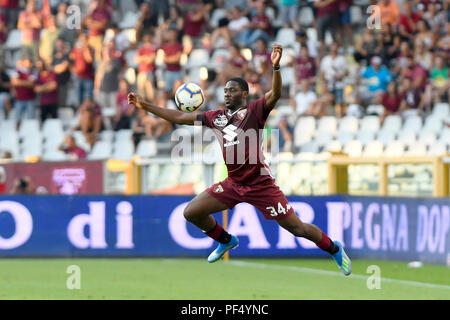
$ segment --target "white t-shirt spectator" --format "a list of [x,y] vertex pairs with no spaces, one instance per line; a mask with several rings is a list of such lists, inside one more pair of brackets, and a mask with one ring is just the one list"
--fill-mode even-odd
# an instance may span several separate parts
[[304,114],[309,108],[310,104],[317,99],[316,95],[313,91],[309,91],[305,92],[301,91],[295,95],[295,101],[296,107],[295,111],[297,116]]
[[231,20],[228,25],[228,28],[232,31],[237,32],[241,32],[243,27],[249,24],[249,19],[246,17],[244,16],[236,20]]
[[347,63],[345,57],[339,55],[332,59],[331,55],[327,55],[322,60],[320,69],[324,74],[325,80],[327,81],[329,90],[336,89],[343,89],[345,85],[344,79],[336,80],[336,76],[340,75],[344,75],[347,69]]

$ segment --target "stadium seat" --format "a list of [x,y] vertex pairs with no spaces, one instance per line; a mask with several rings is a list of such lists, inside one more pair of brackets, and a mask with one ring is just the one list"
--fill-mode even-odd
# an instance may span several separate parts
[[394,140],[387,145],[384,152],[384,155],[388,157],[399,157],[404,155],[404,152],[405,146],[403,142],[396,140]]
[[122,130],[118,130],[115,134],[115,140],[117,141],[121,141],[125,140],[127,141],[131,141],[132,135],[133,135],[133,131],[130,129],[120,129]]
[[417,139],[418,141],[427,145],[432,145],[436,140],[436,135],[434,132],[426,131],[421,131],[419,134]]
[[443,123],[443,119],[437,116],[431,115],[432,116],[428,116],[425,120],[425,122],[421,131],[422,132],[439,133],[442,129]]
[[402,126],[402,118],[398,115],[390,115],[386,117],[381,128],[381,131],[385,131],[392,132],[396,133],[399,132]]
[[361,156],[363,147],[361,142],[357,140],[352,140],[346,144],[343,150],[343,152],[347,154],[351,157],[357,157]]
[[114,150],[112,156],[113,159],[123,160],[125,161],[129,161],[132,159],[134,152],[134,146],[132,141],[130,140],[117,140],[114,144]]
[[316,120],[314,117],[310,116],[302,116],[298,118],[298,119],[295,126],[295,131],[299,131],[299,133],[311,133],[311,134],[315,133],[316,124]]
[[357,133],[356,139],[360,141],[362,144],[364,146],[371,141],[373,141],[375,138],[375,132],[373,131],[362,130]]
[[133,28],[130,28],[122,30],[119,34],[126,37],[128,40],[130,45],[131,44],[136,43],[136,30],[133,26]]
[[203,67],[196,67],[192,68],[189,68],[188,79],[189,82],[198,83],[201,81],[201,71]]
[[[75,126],[78,121],[78,117],[75,116],[75,113],[73,109],[69,107],[64,107],[62,108],[58,108],[58,118],[61,119],[61,120],[63,124],[63,128],[69,128]],[[78,98],[75,92],[77,90],[69,90],[68,96],[74,95],[69,99],[69,96],[68,99],[68,105],[75,104],[73,105],[78,105]]]
[[314,16],[312,9],[310,7],[304,6],[306,7],[301,8],[298,17],[298,21],[302,27],[309,27],[313,24],[315,19]]
[[378,157],[382,155],[383,153],[383,143],[380,141],[375,140],[373,141],[368,142],[363,151],[362,156],[367,157]]
[[292,67],[286,67],[281,69],[281,76],[283,80],[282,82],[283,86],[290,86],[295,84],[295,75],[294,68]]
[[206,66],[210,65],[209,64],[209,58],[210,60],[209,52],[205,49],[197,48],[199,49],[194,49],[190,54],[188,60],[187,65],[185,65],[185,68],[189,69],[197,67]]
[[380,127],[380,121],[379,117],[375,116],[365,116],[361,121],[360,130],[365,131],[370,131],[375,132],[379,131]]
[[82,148],[87,152],[91,151],[91,147],[89,143],[87,142],[85,137],[81,131],[75,131],[71,134],[74,138],[77,145]]
[[336,140],[331,140],[333,141],[328,142],[324,150],[330,152],[341,152],[342,150],[342,145],[340,141]]
[[353,132],[341,131],[342,132],[338,132],[337,136],[337,140],[343,145],[345,145],[349,142],[353,140],[355,138],[355,134]]
[[223,8],[218,8],[214,9],[209,20],[210,25],[214,28],[217,28],[218,26],[219,20],[223,18],[226,18],[226,10]]
[[275,42],[275,43],[279,44],[284,47],[293,47],[296,42],[296,33],[294,29],[290,28],[283,28],[279,30],[278,31],[276,35]]
[[4,45],[5,49],[7,50],[11,50],[20,49],[22,46],[22,34],[21,30],[15,29],[8,31],[8,37]]
[[[313,133],[311,132],[302,132],[301,127],[297,126],[296,126],[294,130],[294,145],[295,147],[299,147],[306,143],[311,142],[313,139]],[[298,129],[296,128],[300,128],[301,129]]]
[[439,141],[448,145],[450,145],[450,129],[449,127],[445,127],[440,134],[439,139]]
[[307,28],[306,32],[309,40],[316,44],[318,43],[318,34],[316,29],[314,28]]
[[358,130],[358,120],[356,117],[352,116],[346,116],[339,120],[339,132],[349,132],[356,133]]
[[46,119],[43,124],[42,127],[42,131],[44,139],[45,138],[57,136],[62,140],[63,138],[64,133],[63,126],[61,119]]
[[115,133],[113,130],[104,130],[100,132],[99,136],[100,140],[104,141],[113,142]]
[[152,157],[156,155],[157,153],[157,148],[155,140],[141,140],[138,145],[136,150],[136,154],[139,156],[146,158]]
[[414,115],[410,116],[406,119],[404,124],[402,128],[401,127],[401,132],[412,132],[417,134],[421,129],[422,127],[422,117],[421,117],[417,115]]
[[337,126],[337,121],[336,117],[332,116],[325,116],[321,118],[320,118],[318,123],[318,127],[317,131],[324,132],[329,132],[333,134],[337,133],[336,132]]
[[434,105],[432,112],[432,116],[435,116],[442,119],[446,118],[446,117],[450,116],[450,105],[447,103],[438,103]]
[[402,131],[398,134],[397,139],[398,140],[402,142],[406,145],[413,144],[416,140],[416,133],[412,131]]
[[112,151],[112,143],[109,141],[104,140],[106,141],[97,141],[93,147],[91,151],[86,157],[90,160],[101,160],[108,159],[111,157]]
[[350,21],[352,25],[359,25],[364,22],[364,19],[363,12],[360,6],[353,6],[353,4],[350,8]]
[[210,59],[209,60],[209,68],[218,71],[222,70],[222,69],[226,64],[231,55],[230,51],[226,49],[218,48],[219,49],[215,49]]
[[51,150],[47,151],[44,151],[42,158],[45,161],[64,161],[68,160],[68,156],[63,152],[58,150],[49,151]]
[[40,134],[39,121],[36,119],[26,119],[21,122],[21,124],[19,130],[19,137],[22,138],[26,136],[32,136],[38,134]]
[[26,142],[21,144],[21,158],[22,160],[26,160],[26,158],[30,156],[34,156],[41,157],[43,150],[41,141],[37,142],[30,140]]
[[11,152],[15,160],[19,157],[19,150],[20,152],[19,143],[19,137],[17,132],[15,131],[3,131],[1,132],[0,143],[0,150],[7,151]]
[[329,132],[321,132],[319,131],[315,137],[313,141],[319,148],[323,147],[333,140],[333,134]]
[[118,25],[120,29],[128,29],[133,28],[137,25],[136,24],[138,21],[140,14],[139,12],[127,11],[123,17]]
[[129,50],[125,52],[124,56],[125,62],[126,60],[127,66],[128,66],[132,68],[137,68],[138,66],[137,62],[136,62],[135,58],[137,54],[137,50]]
[[392,131],[392,132],[387,129],[384,129],[379,132],[378,133],[376,138],[379,141],[385,146],[396,139],[396,133]]
[[428,154],[433,156],[437,156],[441,155],[446,154],[447,150],[446,144],[445,144],[442,142],[439,141],[434,143],[429,147]]
[[16,124],[17,124],[16,120],[15,120],[7,119],[9,120],[4,120],[0,122],[0,133],[2,133],[2,135],[0,135],[0,139],[3,134],[3,133],[6,132],[16,131]]
[[300,152],[303,153],[307,152],[312,153],[317,153],[319,152],[319,148],[316,144],[315,142],[310,142],[306,143],[300,147]]
[[426,154],[426,144],[418,141],[411,144],[409,145],[407,150],[404,155],[407,156],[425,156]]

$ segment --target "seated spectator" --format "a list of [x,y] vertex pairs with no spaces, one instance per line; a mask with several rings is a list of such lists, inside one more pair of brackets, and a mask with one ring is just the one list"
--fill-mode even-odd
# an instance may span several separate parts
[[178,32],[172,29],[168,31],[167,35],[167,39],[166,43],[162,47],[164,54],[164,63],[166,64],[166,68],[164,74],[164,85],[167,93],[173,96],[173,92],[182,82],[183,76],[182,69],[180,63],[181,56],[183,52],[183,46],[178,40]]
[[444,28],[447,21],[447,16],[445,11],[441,10],[438,9],[438,5],[436,3],[430,2],[428,5],[427,10],[423,15],[422,17],[428,24],[433,32],[435,32],[439,34]]
[[423,69],[427,70],[427,71],[431,69],[433,62],[433,54],[428,50],[423,42],[417,42],[415,43],[414,54],[414,59]]
[[98,135],[103,128],[103,120],[101,107],[97,104],[90,98],[86,98],[83,102],[80,107],[78,124],[72,130],[81,130],[84,136],[86,141],[93,147],[95,143],[98,139]]
[[248,99],[253,100],[258,98],[264,95],[265,91],[260,80],[260,77],[257,72],[252,69],[248,68],[246,72],[244,78],[247,82],[249,86],[249,92]]
[[86,158],[86,152],[84,149],[77,145],[75,140],[73,136],[69,135],[65,137],[64,141],[58,148],[58,150],[62,151],[68,155],[71,161],[72,160],[81,160]]
[[29,194],[35,194],[35,185],[31,178],[29,176],[26,176],[15,179],[12,189],[10,190],[10,194],[20,194],[24,195]]
[[309,56],[309,51],[307,47],[303,46],[300,51],[300,55],[294,60],[294,68],[296,83],[298,86],[303,80],[307,80],[312,87],[316,80],[316,60],[312,57]]
[[122,79],[119,83],[119,90],[117,94],[116,102],[117,110],[116,114],[114,118],[114,125],[113,123],[114,130],[131,129],[131,121],[135,110],[134,105],[128,104],[128,98],[127,98],[129,91],[129,86],[126,80]]
[[424,100],[422,96],[422,91],[418,89],[414,86],[411,78],[405,77],[402,81],[401,86],[401,90],[403,98],[400,105],[400,111],[403,117],[407,117],[411,115],[419,115],[424,107]]
[[35,119],[35,108],[34,101],[35,97],[34,86],[38,76],[37,72],[33,68],[33,61],[27,57],[17,62],[17,68],[11,78],[12,91],[15,98],[14,108],[15,116],[16,120],[21,120],[23,113],[27,119]]
[[296,42],[293,47],[296,56],[298,56],[302,47],[307,47],[309,54],[310,57],[316,58],[318,55],[317,48],[314,40],[309,39],[307,33],[303,30],[298,30],[296,33]]
[[[388,83],[391,81],[391,75],[389,71],[386,66],[382,65],[382,61],[380,57],[376,56],[371,58],[371,64],[361,73],[360,77],[366,80],[367,85],[362,86],[359,91],[360,104],[367,106],[367,105],[374,104],[376,100],[376,97],[386,91]],[[359,78],[358,83],[359,85]]]
[[401,41],[401,37],[393,31],[391,26],[388,23],[378,34],[377,38],[378,40],[378,44],[381,49],[381,53],[380,54],[382,58],[384,64],[389,67],[395,62],[395,58],[400,54]]
[[40,39],[40,43],[39,50],[40,58],[44,60],[47,63],[51,64],[52,62],[55,43],[58,38],[60,34],[60,30],[56,24],[56,20],[55,16],[51,15],[48,18],[48,26],[43,29],[42,35]]
[[404,13],[400,15],[399,24],[399,31],[401,35],[408,38],[416,32],[417,27],[417,23],[420,19],[420,14],[414,11],[412,5],[409,1],[404,1],[403,4],[403,9]]
[[266,43],[270,41],[273,34],[272,27],[269,18],[265,14],[265,7],[263,3],[259,2],[257,6],[257,15],[251,17],[250,21],[243,33],[241,38],[244,46],[250,48],[259,39],[263,39]]
[[291,99],[291,105],[294,105],[295,115],[298,117],[303,115],[307,115],[318,116],[324,113],[325,110],[322,110],[322,105],[319,103],[317,103],[317,97],[315,93],[311,88],[311,82],[307,79],[302,79],[300,82],[300,91],[298,91],[293,99]]
[[397,83],[394,81],[390,81],[387,87],[387,91],[382,94],[382,104],[384,108],[384,112],[380,118],[380,122],[383,123],[385,118],[389,115],[396,114],[399,112],[400,107],[403,97],[399,91]]
[[243,13],[239,7],[235,7],[232,11],[232,18],[228,24],[228,28],[230,32],[231,39],[226,39],[228,44],[231,45],[231,41],[238,43],[242,46],[246,45],[245,44],[245,34],[244,32],[247,28],[250,22],[249,20]]
[[373,30],[366,28],[364,33],[362,37],[357,41],[355,48],[354,59],[355,57],[356,62],[361,63],[363,60],[367,65],[373,56],[377,56],[381,54],[382,47],[380,46],[378,41],[375,36]]
[[428,76],[428,72],[411,56],[409,56],[406,60],[406,67],[401,70],[401,76],[411,78],[413,82],[413,86],[419,90],[424,91],[427,83]]
[[87,98],[93,98],[94,78],[94,52],[92,48],[88,45],[88,38],[85,33],[81,33],[78,40],[77,44],[72,50],[69,57],[72,62],[74,66],[74,73],[76,84],[78,99],[80,104]]
[[231,57],[229,59],[226,65],[216,77],[216,85],[225,85],[229,78],[237,77],[241,77],[247,71],[248,65],[246,59],[241,55],[239,46],[237,44],[233,44],[230,48]]
[[427,88],[427,92],[426,97],[428,97],[428,104],[434,103],[438,103],[446,101],[449,101],[450,94],[449,89],[450,91],[449,70],[448,63],[445,62],[442,56],[436,56],[433,67],[430,74],[430,82]]
[[3,63],[4,62],[0,61],[0,112],[4,112],[5,118],[6,120],[9,116],[10,112],[12,108],[11,95],[11,86],[10,79],[9,75],[5,71],[3,67]]
[[36,0],[29,0],[26,4],[26,9],[20,13],[18,24],[18,29],[22,31],[23,56],[32,57],[34,63],[39,59],[39,46],[40,32],[43,26],[42,23],[42,17],[41,13],[37,10],[37,4]]
[[156,55],[158,49],[152,42],[152,35],[147,33],[142,37],[143,43],[138,49],[135,58],[135,62],[139,65],[138,69],[137,80],[137,92],[145,99],[150,100],[150,101],[154,99],[154,86],[155,80],[154,73],[156,68],[154,63]]
[[437,35],[432,32],[429,27],[426,21],[422,19],[418,21],[417,25],[417,29],[418,31],[414,38],[416,42],[423,42],[428,50],[434,47],[436,41],[436,37]]
[[445,32],[443,36],[438,40],[437,45],[437,51],[442,54],[448,59],[450,58],[450,21],[446,23],[445,28]]
[[330,53],[323,58],[320,67],[320,79],[324,84],[323,89],[326,89],[323,93],[324,98],[328,100],[330,104],[334,104],[336,108],[336,114],[341,118],[345,113],[344,107],[343,92],[345,85],[344,79],[348,74],[348,70],[346,58],[338,53],[339,45],[337,42],[333,42],[330,48]]
[[58,85],[57,78],[56,74],[52,71],[50,66],[43,60],[39,60],[36,64],[37,69],[39,74],[36,84],[34,87],[34,91],[36,94],[40,94],[40,114],[42,123],[48,118],[58,118]]
[[109,29],[109,30],[113,31],[105,36],[103,42],[104,45],[108,44],[111,40],[113,42],[116,49],[121,55],[125,54],[126,51],[133,45],[130,41],[128,37],[124,34],[119,31],[121,31],[118,25],[116,24],[112,24]]
[[93,5],[90,9],[84,22],[86,26],[89,30],[89,37],[88,41],[90,46],[94,49],[95,53],[95,60],[100,61],[102,57],[102,51],[103,41],[104,35],[109,24],[111,19],[111,8],[107,4],[107,0],[100,0],[91,3]]
[[56,74],[58,83],[58,104],[61,109],[66,106],[70,80],[71,78],[69,53],[67,49],[66,43],[61,39],[57,39],[55,45],[55,52],[53,56],[52,64],[53,72]]

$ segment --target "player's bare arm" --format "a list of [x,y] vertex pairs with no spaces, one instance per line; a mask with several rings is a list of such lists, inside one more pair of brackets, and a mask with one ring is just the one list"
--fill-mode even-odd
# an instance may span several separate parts
[[266,106],[267,108],[272,109],[281,96],[282,86],[282,82],[281,75],[279,67],[280,61],[282,54],[282,47],[279,45],[274,45],[271,55],[271,61],[274,68],[273,74],[272,85],[272,89],[265,94]]
[[197,113],[189,113],[183,112],[176,110],[167,109],[153,104],[145,100],[134,92],[128,93],[128,103],[134,105],[139,108],[147,111],[168,121],[176,124],[193,125],[197,117]]

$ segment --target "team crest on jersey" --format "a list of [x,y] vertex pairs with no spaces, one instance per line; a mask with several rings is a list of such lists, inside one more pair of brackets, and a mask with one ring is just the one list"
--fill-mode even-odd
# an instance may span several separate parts
[[222,193],[224,191],[223,187],[219,184],[214,190],[214,193]]
[[241,111],[237,112],[237,115],[238,119],[243,120],[245,118],[247,111],[247,109],[243,109],[245,110],[239,110]]
[[228,120],[226,116],[222,114],[223,115],[218,115],[213,121],[213,122],[216,126],[223,127],[227,125],[228,121]]

